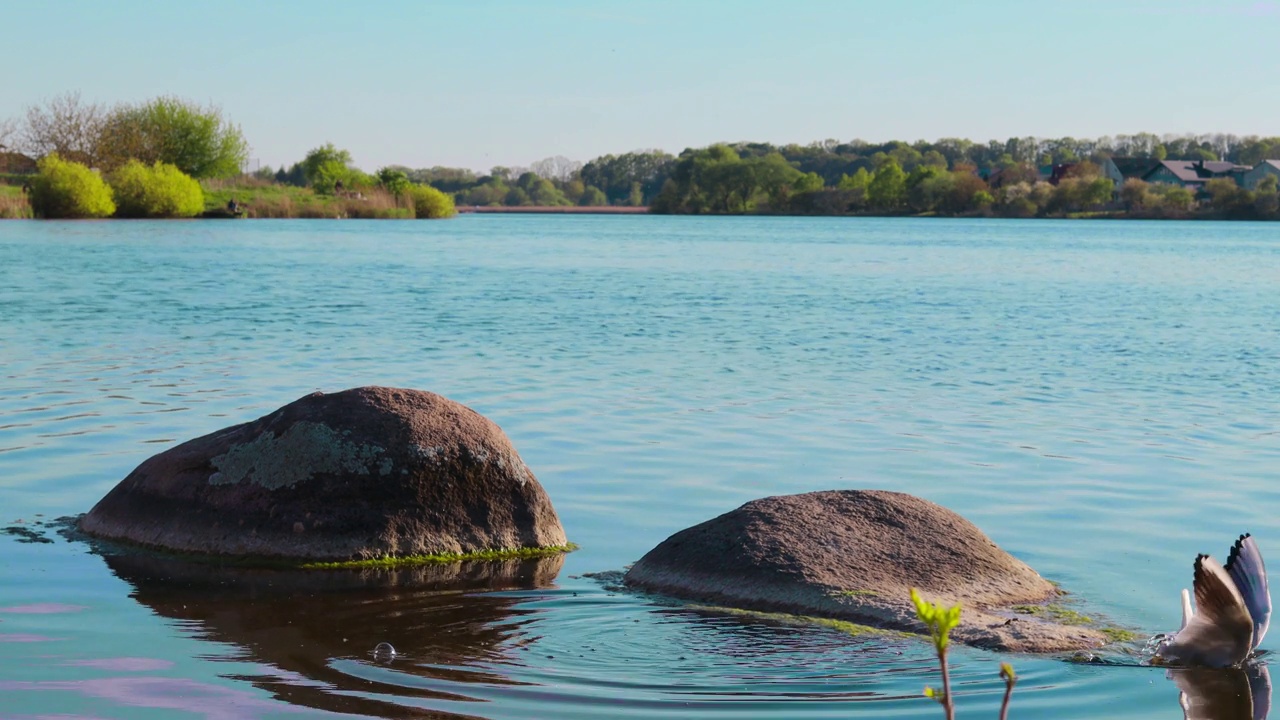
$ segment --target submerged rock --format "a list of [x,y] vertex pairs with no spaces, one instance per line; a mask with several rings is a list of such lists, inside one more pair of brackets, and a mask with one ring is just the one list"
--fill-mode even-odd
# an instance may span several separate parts
[[566,545],[565,534],[548,496],[497,425],[463,405],[429,392],[381,387],[363,387],[330,394],[312,393],[259,419],[188,441],[144,461],[80,520],[79,528],[91,535],[185,552],[309,561],[354,561],[374,558],[560,548]]
[[671,536],[639,560],[624,577],[629,586],[682,598],[733,607],[841,619],[883,628],[923,632],[908,594],[913,586],[931,601],[963,604],[962,623],[952,634],[954,640],[975,646],[1025,652],[1055,652],[1102,646],[1108,637],[1097,629],[1054,623],[1051,617],[1014,612],[1012,606],[1040,603],[1057,597],[1061,592],[1024,563],[1005,552],[965,518],[934,503],[907,494],[875,490],[818,492],[763,498]]

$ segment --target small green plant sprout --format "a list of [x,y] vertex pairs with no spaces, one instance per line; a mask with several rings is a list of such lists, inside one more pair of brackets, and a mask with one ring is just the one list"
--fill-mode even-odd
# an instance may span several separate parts
[[935,603],[925,601],[916,589],[911,588],[911,597],[918,618],[928,629],[938,657],[942,675],[942,691],[926,686],[925,695],[936,700],[943,706],[946,720],[954,720],[954,705],[951,694],[947,654],[949,643],[949,634],[959,623],[961,608],[959,604],[948,608],[944,608]]
[[[943,706],[946,720],[954,720],[954,705],[950,687],[949,669],[947,657],[950,642],[949,633],[959,625],[961,610],[960,604],[947,608],[924,600],[916,589],[911,588],[911,597],[918,618],[928,629],[937,654],[942,675],[943,686],[940,691],[930,687],[925,688],[924,694],[937,701]],[[1007,720],[1008,706],[1017,677],[1012,665],[1001,662],[1000,677],[1005,682],[1005,690],[999,716],[1000,720]]]
[[1005,691],[1003,697],[999,716],[999,720],[1007,720],[1008,709],[1012,693],[1017,680],[1017,675],[1012,666],[1006,662],[1002,662],[1000,668],[1000,677],[1005,683]]

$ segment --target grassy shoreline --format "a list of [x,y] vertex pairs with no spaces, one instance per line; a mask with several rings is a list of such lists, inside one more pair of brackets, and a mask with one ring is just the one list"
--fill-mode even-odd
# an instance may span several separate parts
[[[310,188],[276,183],[247,177],[230,180],[203,180],[205,218],[225,217],[289,219],[414,219],[413,201],[406,197],[397,197],[381,189],[328,195],[317,193]],[[457,206],[457,214],[645,215],[653,214],[648,206]],[[1206,208],[1179,215],[1156,215],[1122,210],[1088,211],[1031,217],[1025,219],[1244,221],[1268,221],[1264,219],[1229,217]],[[0,184],[0,219],[35,219],[31,205],[16,176],[6,176]],[[1018,219],[978,213],[963,215],[858,212],[829,215],[821,214],[757,212],[745,215],[781,217],[903,217],[908,218],[941,217],[996,219]],[[238,216],[229,215],[225,210],[233,199],[242,210]],[[708,213],[720,217],[741,216],[743,213]]]

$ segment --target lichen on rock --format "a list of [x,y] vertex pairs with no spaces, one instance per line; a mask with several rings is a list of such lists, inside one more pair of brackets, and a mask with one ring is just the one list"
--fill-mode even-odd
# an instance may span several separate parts
[[[291,426],[283,435],[277,436],[269,431],[246,443],[231,446],[225,453],[212,458],[210,462],[217,470],[209,479],[210,485],[231,484],[249,481],[268,489],[290,487],[309,480],[318,473],[349,473],[369,475],[385,448],[371,444],[357,443],[344,439],[343,435],[322,423],[301,421]],[[393,464],[390,458],[382,458],[376,466],[379,475],[384,476],[390,473]]]

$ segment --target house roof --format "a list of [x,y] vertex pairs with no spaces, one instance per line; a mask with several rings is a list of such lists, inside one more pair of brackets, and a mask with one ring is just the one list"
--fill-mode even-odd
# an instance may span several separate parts
[[1153,158],[1125,157],[1111,157],[1110,159],[1122,176],[1126,178],[1139,178],[1145,175],[1159,165],[1160,161]]
[[1267,159],[1262,161],[1255,165],[1253,169],[1258,169],[1264,165],[1269,165],[1278,170],[1280,170],[1280,160],[1271,159]]
[[22,154],[15,152],[7,152],[0,148],[0,172],[9,173],[35,173],[37,165],[35,160]]
[[1218,177],[1223,177],[1234,171],[1242,171],[1249,168],[1225,161],[1200,161],[1178,160],[1164,160],[1146,174],[1148,175],[1163,166],[1183,182],[1201,182]]

